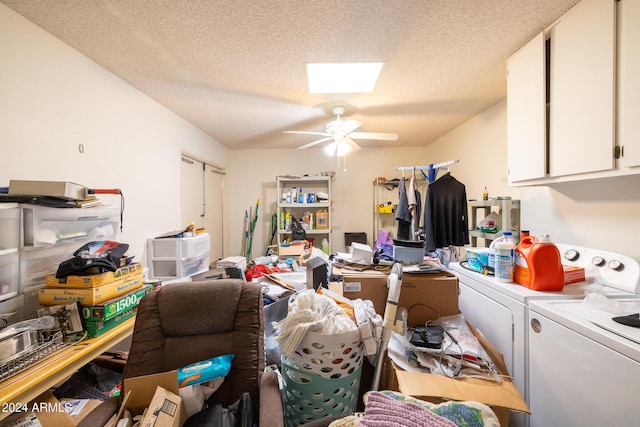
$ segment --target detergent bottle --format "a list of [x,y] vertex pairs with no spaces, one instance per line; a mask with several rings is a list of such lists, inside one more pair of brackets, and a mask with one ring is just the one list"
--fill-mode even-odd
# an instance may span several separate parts
[[[489,270],[494,272],[495,275],[496,261],[497,247],[498,243],[506,241],[512,243],[515,249],[516,244],[515,240],[511,231],[503,231],[501,236],[497,238],[492,241],[489,248],[488,259]],[[512,253],[513,256],[513,250]]]
[[503,236],[495,245],[495,261],[494,276],[496,280],[503,282],[513,282],[514,276],[514,251],[516,246],[515,241],[512,235],[512,232],[503,232]]
[[549,235],[544,234],[536,238],[532,236],[525,236],[515,249],[515,268],[514,279],[516,283],[537,291],[561,291],[564,286],[564,273],[560,253],[557,247],[551,240]]

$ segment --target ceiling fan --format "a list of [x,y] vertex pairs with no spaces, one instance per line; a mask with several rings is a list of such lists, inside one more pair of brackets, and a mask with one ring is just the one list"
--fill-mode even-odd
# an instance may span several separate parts
[[319,135],[324,137],[299,147],[297,149],[305,149],[323,142],[333,141],[324,148],[329,155],[336,156],[343,156],[352,151],[360,150],[360,146],[352,140],[357,139],[380,140],[394,141],[398,139],[398,134],[392,133],[366,132],[353,132],[363,124],[359,121],[351,119],[344,120],[340,117],[345,113],[346,108],[342,106],[335,106],[330,110],[336,117],[336,119],[327,123],[325,128],[325,132],[299,131],[284,131],[284,133],[298,134]]

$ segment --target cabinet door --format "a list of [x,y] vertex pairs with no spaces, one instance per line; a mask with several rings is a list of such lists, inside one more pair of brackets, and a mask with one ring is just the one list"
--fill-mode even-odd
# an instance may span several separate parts
[[507,109],[508,131],[508,175],[510,183],[544,177],[546,173],[546,140],[545,136],[546,122],[545,77],[545,35],[541,33],[510,57],[507,64],[508,68],[508,86]]
[[615,76],[615,0],[582,0],[564,16],[551,31],[550,98],[550,176],[558,176],[612,169],[615,165],[613,153],[614,148]]
[[619,102],[618,119],[619,127],[618,142],[623,148],[622,165],[626,167],[640,166],[640,119],[640,76],[640,50],[637,43],[640,39],[640,3],[636,0],[622,0],[619,4],[619,76]]

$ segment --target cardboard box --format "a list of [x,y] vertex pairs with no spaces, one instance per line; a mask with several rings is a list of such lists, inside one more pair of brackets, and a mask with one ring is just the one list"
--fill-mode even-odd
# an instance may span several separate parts
[[62,278],[56,278],[55,274],[48,274],[45,279],[46,286],[53,287],[69,287],[88,288],[102,285],[110,283],[122,278],[136,274],[143,274],[143,264],[139,262],[118,268],[115,272],[107,272],[99,274],[80,276],[69,276]]
[[152,291],[152,285],[148,284],[144,284],[143,287],[132,291],[122,296],[117,297],[100,304],[92,306],[86,306],[82,308],[82,316],[84,320],[89,322],[94,321],[100,321],[105,322],[127,311],[132,309],[138,305],[143,296]]
[[289,244],[285,245],[280,245],[278,249],[278,255],[280,258],[293,257],[297,257],[303,254],[305,249],[306,241],[294,241]]
[[24,180],[10,180],[8,194],[13,195],[51,196],[71,200],[82,200],[87,199],[88,193],[87,188],[79,184],[66,181],[46,181]]
[[316,229],[327,229],[329,228],[328,221],[328,211],[326,210],[320,210],[316,211]]
[[125,321],[135,316],[137,310],[137,306],[126,311],[121,313],[110,319],[105,321],[85,321],[85,327],[84,329],[87,333],[87,337],[91,338],[99,336],[107,332],[112,329],[121,324]]
[[[6,410],[14,410],[14,413],[10,415],[4,420],[0,421],[0,425],[7,426],[26,426],[59,427],[75,427],[87,416],[104,402],[97,400],[89,400],[78,415],[72,416],[66,412],[73,405],[72,401],[64,400],[60,401],[53,395],[51,391],[47,390],[33,400],[27,403],[13,404],[9,403]],[[14,405],[13,409],[10,405]]]
[[440,403],[447,400],[468,401],[476,401],[486,404],[492,408],[499,420],[501,426],[507,427],[510,411],[515,410],[530,413],[529,408],[518,390],[511,380],[502,355],[473,325],[469,324],[471,329],[495,364],[499,372],[504,375],[502,383],[474,378],[450,378],[443,375],[404,371],[387,358],[385,362],[384,371],[382,375],[384,388],[397,391],[417,398],[435,403]]
[[[408,310],[408,322],[410,326],[423,324],[428,320],[434,320],[442,316],[454,315],[459,313],[458,299],[459,291],[457,278],[454,274],[444,271],[425,273],[404,273],[398,305]],[[335,273],[343,276],[342,289],[343,296],[352,300],[359,298],[365,300],[371,300],[377,312],[383,316],[388,293],[387,282],[387,274],[376,271],[357,272],[342,268]]]
[[86,288],[70,288],[58,287],[60,288],[46,287],[39,290],[39,301],[41,305],[51,305],[68,304],[77,301],[84,306],[96,305],[125,294],[143,286],[143,273],[137,273],[130,276],[126,276],[113,282],[94,287]]
[[384,214],[388,213],[392,213],[394,212],[394,208],[392,202],[388,201],[390,202],[388,202],[381,204],[378,205],[378,213]]
[[586,280],[585,274],[585,270],[583,267],[563,265],[564,277],[564,284],[578,283]]
[[[165,407],[154,417],[155,424],[147,424],[159,427],[178,427],[183,425],[187,418],[187,413],[179,393],[177,370],[166,372],[124,379],[124,386],[125,398],[118,414],[117,419],[121,417],[125,409],[130,411],[134,417],[141,414],[149,407],[149,412],[154,412],[150,407]],[[141,425],[146,426],[147,416]],[[116,422],[108,425],[115,426]]]

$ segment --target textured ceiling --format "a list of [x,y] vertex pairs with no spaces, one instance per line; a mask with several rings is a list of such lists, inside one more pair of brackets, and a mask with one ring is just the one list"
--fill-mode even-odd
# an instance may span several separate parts
[[[578,0],[151,0],[0,0],[1,2],[98,63],[230,148],[294,148],[315,140],[313,136],[282,134],[284,130],[324,131],[324,124],[332,119],[330,108],[335,105],[347,106],[346,117],[362,121],[361,131],[399,133],[398,141],[357,141],[362,147],[399,146],[423,146],[506,97],[506,58],[572,7]],[[372,94],[322,95],[307,93],[305,62],[385,61],[385,67]]]

